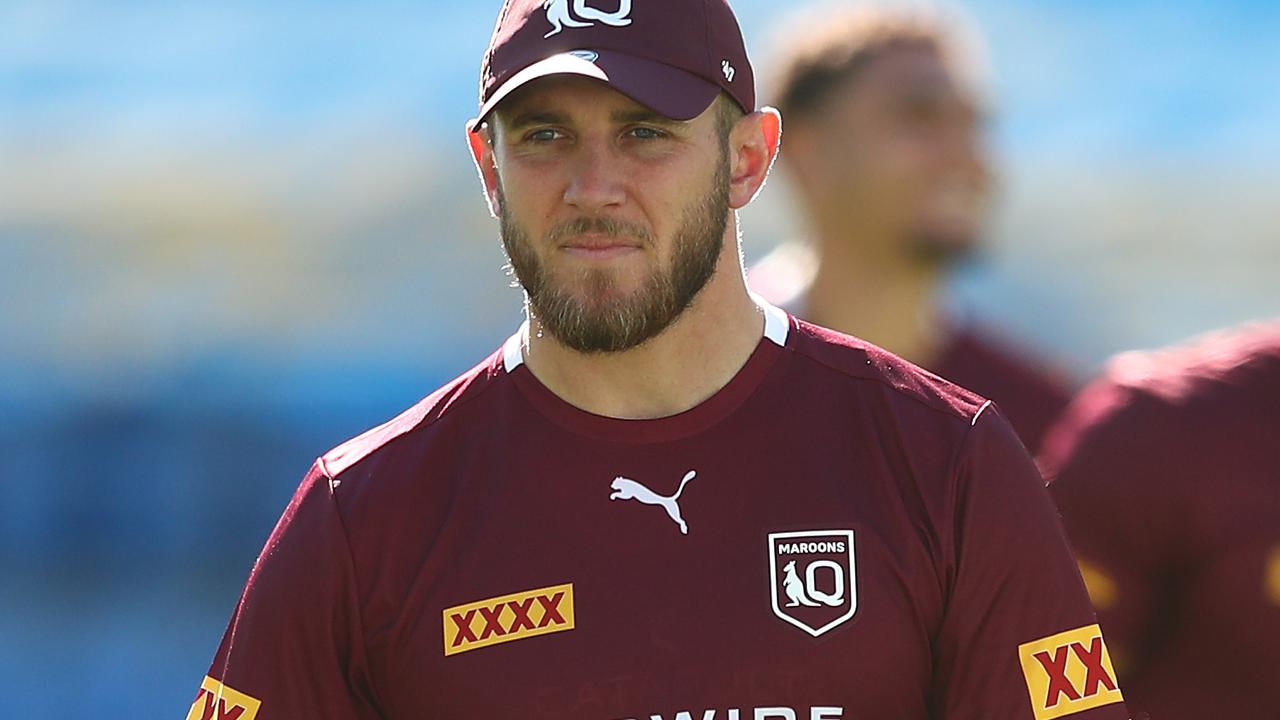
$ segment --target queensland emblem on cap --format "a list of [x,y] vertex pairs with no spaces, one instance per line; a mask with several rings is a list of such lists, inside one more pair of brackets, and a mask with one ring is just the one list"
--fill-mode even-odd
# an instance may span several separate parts
[[[468,126],[471,131],[487,121],[490,113],[510,94],[526,84],[553,75],[578,75],[599,81],[664,116],[679,121],[691,120],[706,110],[723,91],[748,114],[756,109],[753,73],[740,28],[728,0],[646,0],[633,6],[632,0],[505,0],[481,67],[479,113]],[[594,57],[587,57],[579,48],[589,48]]]
[[777,617],[816,638],[853,618],[857,608],[857,586],[855,569],[854,534],[852,530],[818,530],[768,534],[772,610]]
[[548,38],[561,32],[564,27],[591,27],[596,22],[615,27],[623,27],[630,24],[631,0],[620,0],[619,7],[615,12],[609,13],[589,6],[586,0],[573,0],[571,13],[569,0],[545,0],[543,4],[548,22],[552,25],[552,30],[543,37]]

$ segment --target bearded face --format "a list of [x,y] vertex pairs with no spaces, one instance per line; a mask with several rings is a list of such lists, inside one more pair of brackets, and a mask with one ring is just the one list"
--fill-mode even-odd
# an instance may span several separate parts
[[[723,156],[706,192],[692,193],[670,238],[656,238],[643,227],[606,217],[577,217],[554,226],[536,243],[505,200],[501,184],[498,188],[501,237],[513,273],[526,294],[532,318],[563,345],[583,353],[611,353],[629,350],[660,334],[690,306],[694,299],[714,274],[722,249],[729,208],[729,170],[727,154]],[[632,242],[645,247],[671,247],[665,263],[656,258],[640,283],[623,283],[622,270],[605,264],[596,266],[556,263],[555,249],[563,239],[587,234]]]

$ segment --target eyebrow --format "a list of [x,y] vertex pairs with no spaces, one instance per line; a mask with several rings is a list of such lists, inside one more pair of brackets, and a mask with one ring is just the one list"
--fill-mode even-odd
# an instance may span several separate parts
[[646,108],[640,108],[617,111],[611,114],[611,120],[616,123],[623,124],[637,123],[673,127],[687,125],[690,121],[682,121],[673,119]]
[[[620,110],[613,112],[610,117],[611,121],[618,124],[626,124],[639,123],[656,125],[666,127],[675,127],[687,125],[690,121],[682,121],[673,119],[646,108]],[[552,111],[540,111],[534,110],[515,115],[506,124],[508,128],[515,131],[535,125],[562,125],[569,124],[569,118],[565,115]]]
[[505,124],[512,130],[518,130],[535,125],[551,125],[564,124],[566,120],[565,116],[553,112],[543,111],[529,111],[517,115]]

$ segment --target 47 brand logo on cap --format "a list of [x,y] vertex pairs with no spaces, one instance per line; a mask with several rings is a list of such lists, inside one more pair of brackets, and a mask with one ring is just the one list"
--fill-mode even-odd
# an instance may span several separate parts
[[1098,625],[1094,624],[1020,645],[1018,651],[1036,720],[1050,720],[1123,700],[1108,651]]
[[853,530],[823,530],[777,533],[768,535],[771,582],[772,609],[775,615],[816,638],[852,618],[857,607],[854,543]]
[[448,656],[489,646],[562,631],[573,630],[574,624],[573,584],[571,583],[517,593],[447,608],[443,612],[444,634],[444,654]]
[[216,679],[206,676],[187,716],[187,720],[254,720],[261,704],[259,700],[228,687]]

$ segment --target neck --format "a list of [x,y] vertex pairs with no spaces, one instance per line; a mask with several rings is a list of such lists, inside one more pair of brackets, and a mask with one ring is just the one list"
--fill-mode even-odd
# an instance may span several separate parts
[[867,340],[913,362],[927,366],[935,357],[942,324],[936,305],[935,291],[939,280],[939,270],[913,261],[902,254],[900,238],[870,237],[871,230],[842,228],[819,233],[816,242],[819,268],[808,293],[804,310],[807,318],[820,325]]
[[632,349],[615,353],[585,354],[566,347],[548,333],[539,333],[536,318],[532,318],[524,352],[526,365],[544,386],[572,405],[595,414],[622,419],[650,419],[670,416],[693,408],[723,388],[744,365],[762,338],[764,323],[762,312],[747,292],[736,244],[736,230],[731,227],[716,271],[688,309],[658,335]]

